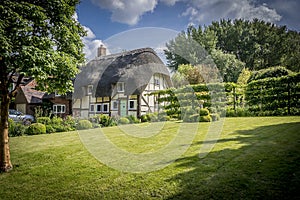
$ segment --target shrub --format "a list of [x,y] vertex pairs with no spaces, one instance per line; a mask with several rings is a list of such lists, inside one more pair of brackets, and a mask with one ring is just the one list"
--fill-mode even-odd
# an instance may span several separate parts
[[89,129],[93,128],[93,127],[92,123],[88,120],[79,120],[78,125],[77,123],[77,128],[78,130]]
[[119,120],[119,123],[122,124],[129,124],[130,122],[130,120],[129,119],[125,117],[121,117]]
[[148,114],[151,122],[157,122],[158,120],[158,113],[150,113]]
[[39,117],[35,120],[37,120],[37,123],[41,123],[45,125],[47,125],[51,123],[51,119],[48,117]]
[[212,113],[214,114],[210,114],[210,118],[211,116],[212,121],[216,121],[220,120],[220,115],[217,113]]
[[9,119],[9,137],[12,137],[21,136],[25,134],[27,127],[20,123],[16,123],[11,119]]
[[63,123],[63,119],[59,117],[55,116],[51,119],[51,124],[60,125],[64,124]]
[[142,115],[141,118],[141,122],[147,122],[151,121],[151,119],[149,114],[144,114],[146,115]]
[[209,110],[207,108],[204,108],[200,109],[200,113],[199,111],[200,115],[201,116],[205,116],[209,115]]
[[171,119],[171,117],[166,115],[160,115],[159,117],[159,121],[170,121]]
[[140,120],[136,117],[131,115],[126,117],[128,120],[129,118],[130,123],[140,123]]
[[63,123],[67,128],[66,127],[67,131],[72,131],[76,129],[76,120],[71,116],[67,116],[63,122]]
[[271,77],[280,77],[288,75],[292,73],[292,72],[284,67],[280,66],[275,66],[277,67],[272,67],[264,69],[258,70],[260,71],[253,72],[248,81],[248,83],[252,81],[266,78]]
[[28,135],[32,135],[45,134],[46,132],[46,126],[43,124],[39,123],[35,123],[33,124],[32,124],[27,128],[25,133]]
[[207,115],[208,116],[200,116],[199,121],[200,122],[211,122],[212,120],[211,116]]
[[46,133],[53,133],[57,131],[52,127],[54,126],[51,125],[45,125],[46,127]]

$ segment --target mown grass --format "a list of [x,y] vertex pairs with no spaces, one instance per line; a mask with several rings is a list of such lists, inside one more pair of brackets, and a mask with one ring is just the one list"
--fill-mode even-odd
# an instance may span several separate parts
[[[0,174],[0,199],[299,199],[300,177],[300,117],[265,117],[263,118],[226,118],[221,137],[216,141],[204,141],[205,136],[209,123],[202,123],[197,134],[188,150],[185,154],[165,168],[157,171],[145,173],[132,173],[122,172],[111,168],[101,163],[90,154],[83,145],[77,132],[60,133],[47,135],[28,136],[18,137],[10,139],[12,161],[14,165],[14,170],[5,174]],[[168,122],[160,133],[148,138],[140,138],[129,135],[115,128],[106,128],[105,132],[108,138],[117,146],[125,150],[137,153],[151,151],[155,151],[171,141],[180,123]],[[217,142],[212,151],[204,158],[199,158],[199,150],[203,144]],[[88,130],[97,134],[98,129]]]

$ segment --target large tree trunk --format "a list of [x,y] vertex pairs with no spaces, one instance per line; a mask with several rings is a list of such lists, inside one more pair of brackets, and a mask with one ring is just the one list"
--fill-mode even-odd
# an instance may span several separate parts
[[7,87],[4,87],[5,83],[0,83],[1,85],[1,94],[0,117],[1,115],[0,122],[0,172],[7,172],[11,170],[12,169],[12,165],[10,159],[9,139],[8,134],[8,117],[9,105],[10,101],[9,92]]

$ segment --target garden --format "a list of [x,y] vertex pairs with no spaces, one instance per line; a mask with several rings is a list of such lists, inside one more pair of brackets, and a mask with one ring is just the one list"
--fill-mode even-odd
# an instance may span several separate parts
[[159,148],[164,145],[175,136],[179,127],[183,122],[170,121],[166,122],[161,132],[153,137],[149,138],[142,138],[134,137],[124,133],[118,126],[40,135],[15,137],[10,137],[11,151],[11,157],[14,164],[14,170],[9,173],[0,174],[0,193],[1,199],[295,199],[299,198],[300,176],[300,137],[299,133],[300,125],[300,116],[277,116],[275,117],[250,117],[226,118],[224,124],[221,135],[212,151],[205,158],[199,158],[199,150],[202,145],[213,142],[204,139],[210,123],[202,123],[192,143],[188,149],[182,156],[166,167],[160,170],[144,173],[127,173],[106,166],[93,157],[80,140],[80,134],[99,134],[99,130],[104,130],[107,137],[114,143],[124,150],[131,152],[139,152],[145,149],[151,151]]

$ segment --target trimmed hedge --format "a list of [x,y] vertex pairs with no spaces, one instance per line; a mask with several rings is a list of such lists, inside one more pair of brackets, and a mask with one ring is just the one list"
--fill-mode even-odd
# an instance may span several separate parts
[[251,82],[247,85],[245,93],[247,104],[249,106],[249,110],[257,115],[261,116],[270,115],[300,115],[300,73],[292,75],[275,78],[267,78],[254,81]]
[[42,134],[46,134],[46,126],[44,124],[38,123],[33,123],[35,124],[31,124],[26,130],[25,133],[28,135],[35,135]]

